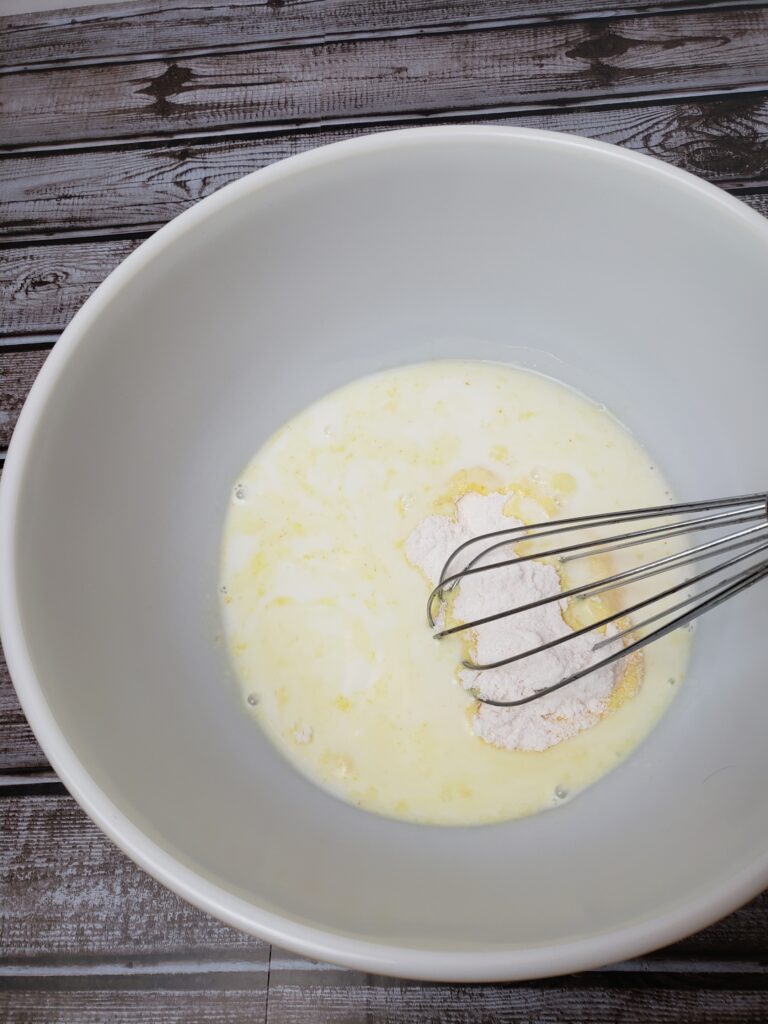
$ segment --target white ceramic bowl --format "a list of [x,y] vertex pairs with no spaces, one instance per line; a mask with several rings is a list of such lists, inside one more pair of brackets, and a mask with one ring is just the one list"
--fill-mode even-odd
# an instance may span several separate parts
[[689,680],[661,724],[628,761],[569,805],[525,820],[490,827],[445,829],[399,823],[353,809],[313,786],[281,759],[242,711],[217,633],[217,548],[229,488],[239,468],[280,423],[329,389],[376,369],[433,357],[464,356],[508,360],[552,373],[609,405],[655,454],[680,494],[695,497],[752,491],[766,485],[763,424],[768,355],[764,293],[768,258],[768,223],[718,190],[650,159],[578,138],[502,128],[430,128],[373,136],[312,152],[258,172],[216,193],[160,231],[111,275],[75,318],[48,360],[19,420],[4,473],[0,512],[2,636],[10,668],[29,721],[57,772],[90,817],[139,864],[184,897],[225,921],[302,953],[381,973],[432,979],[518,979],[572,971],[639,954],[702,927],[756,893],[768,882],[768,747],[764,721],[766,588],[714,612],[700,630]]

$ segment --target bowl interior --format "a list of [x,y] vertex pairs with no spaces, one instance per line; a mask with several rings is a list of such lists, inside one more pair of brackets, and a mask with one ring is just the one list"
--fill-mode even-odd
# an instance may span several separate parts
[[[14,555],[21,622],[42,694],[75,757],[119,811],[197,878],[247,902],[243,924],[262,929],[265,910],[289,922],[306,922],[328,933],[326,954],[335,955],[338,934],[416,949],[468,952],[511,950],[573,942],[660,915],[718,889],[767,854],[768,806],[765,789],[764,654],[759,631],[768,610],[768,590],[759,588],[712,614],[699,629],[691,672],[681,694],[650,738],[620,767],[569,805],[526,820],[476,829],[439,829],[397,823],[355,810],[314,787],[287,764],[242,712],[223,648],[217,645],[217,553],[228,490],[238,470],[275,428],[313,399],[356,376],[401,363],[456,356],[503,360],[541,370],[577,387],[615,412],[652,451],[680,495],[694,498],[758,490],[765,485],[763,446],[753,415],[763,404],[768,356],[763,298],[768,234],[750,213],[663,166],[574,140],[528,132],[433,130],[333,149],[237,184],[156,237],[102,290],[52,359],[50,394],[39,416],[23,425],[33,448],[21,475]],[[49,752],[63,767],[71,755],[51,740]]]

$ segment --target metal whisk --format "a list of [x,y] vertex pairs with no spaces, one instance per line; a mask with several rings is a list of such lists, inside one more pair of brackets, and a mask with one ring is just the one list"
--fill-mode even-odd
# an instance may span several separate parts
[[[727,531],[711,539],[693,543],[682,550],[517,607],[506,608],[494,614],[441,629],[434,636],[439,639],[565,599],[590,597],[714,557],[719,561],[676,584],[629,605],[581,629],[505,659],[488,664],[463,661],[465,668],[483,671],[520,661],[572,639],[607,627],[621,619],[649,610],[658,602],[669,601],[709,580],[714,581],[623,629],[595,642],[594,651],[658,622],[656,628],[589,667],[521,699],[505,701],[487,699],[478,693],[478,700],[498,707],[516,707],[537,700],[629,655],[684,625],[768,576],[768,557],[755,558],[768,550],[768,493],[742,496],[563,519],[487,533],[468,540],[454,550],[443,567],[439,582],[428,599],[427,614],[430,627],[436,626],[435,606],[445,607],[446,595],[467,577],[537,559],[557,559],[561,563],[708,530]],[[496,561],[484,561],[494,551],[523,542],[537,542],[595,528],[623,526],[662,518],[666,522],[580,541],[562,544]],[[739,570],[724,577],[720,575],[738,565]],[[461,569],[455,569],[463,556],[468,559]],[[735,530],[731,527],[752,524]]]

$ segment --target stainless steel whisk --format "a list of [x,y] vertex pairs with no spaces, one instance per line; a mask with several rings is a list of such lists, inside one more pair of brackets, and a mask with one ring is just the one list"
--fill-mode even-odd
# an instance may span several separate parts
[[[501,707],[516,707],[535,701],[629,655],[677,629],[768,576],[768,557],[755,559],[768,549],[768,493],[662,506],[556,520],[479,535],[459,545],[445,562],[439,582],[428,598],[427,617],[432,629],[436,624],[435,606],[445,607],[446,595],[467,577],[536,559],[555,558],[561,563],[706,530],[727,530],[724,534],[638,565],[521,606],[503,609],[495,614],[438,630],[436,640],[564,599],[592,597],[683,566],[718,557],[719,562],[653,595],[630,604],[588,626],[505,659],[485,665],[464,660],[465,668],[483,671],[520,661],[650,608],[658,602],[674,598],[738,565],[742,568],[652,614],[622,631],[595,641],[594,651],[658,622],[659,626],[593,665],[519,700],[492,700],[476,694],[482,702]],[[612,526],[620,527],[648,520],[673,518],[660,524],[566,544],[497,561],[483,562],[489,554],[507,546]],[[460,570],[455,568],[463,554],[469,559]],[[730,528],[747,523],[754,524],[735,531]]]

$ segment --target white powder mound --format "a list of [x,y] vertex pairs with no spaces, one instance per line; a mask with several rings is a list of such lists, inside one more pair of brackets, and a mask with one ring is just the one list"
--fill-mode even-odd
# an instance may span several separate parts
[[[493,745],[511,750],[542,751],[595,724],[606,710],[606,702],[615,684],[614,666],[598,670],[556,692],[518,708],[500,708],[480,703],[474,721],[474,733]],[[456,517],[432,516],[423,520],[409,536],[405,549],[408,560],[435,585],[449,555],[463,542],[484,533],[521,526],[521,522],[502,513],[508,497],[497,493],[485,495],[470,493],[458,500]],[[459,678],[466,689],[475,688],[489,699],[514,700],[531,694],[604,659],[620,647],[618,642],[593,653],[595,635],[590,633],[518,662],[480,672],[462,668]],[[562,592],[555,567],[535,560],[466,577],[460,584],[452,611],[460,621],[469,621]],[[555,602],[473,629],[474,651],[472,660],[480,664],[496,662],[574,632],[562,618],[563,601]],[[470,547],[454,568],[458,572],[483,545]],[[499,561],[514,554],[511,546],[497,550],[487,561]]]
[[305,724],[297,725],[293,732],[293,736],[295,741],[300,744],[306,744],[312,741],[314,734],[313,728]]

